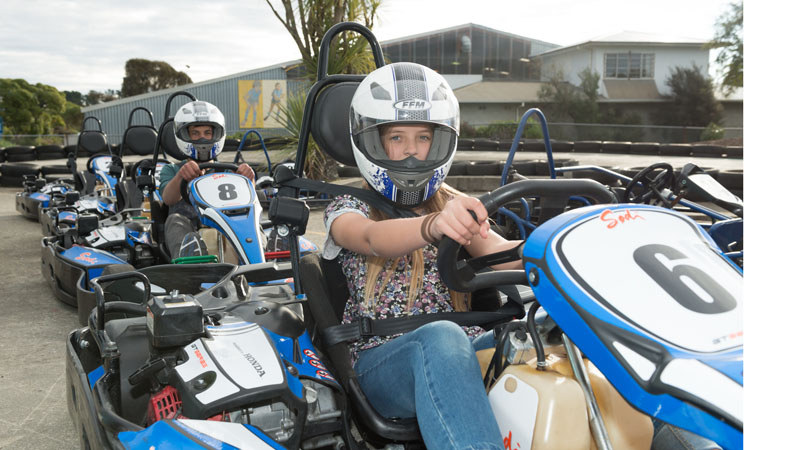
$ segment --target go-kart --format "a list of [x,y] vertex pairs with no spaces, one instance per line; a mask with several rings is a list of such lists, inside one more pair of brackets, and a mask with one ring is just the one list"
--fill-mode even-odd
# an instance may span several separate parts
[[[72,331],[67,340],[67,405],[84,449],[219,448],[280,449],[351,448],[346,402],[340,388],[320,361],[304,329],[301,304],[303,297],[295,295],[284,274],[267,265],[196,264],[163,266],[104,276],[91,281],[97,300],[87,327]],[[110,318],[123,312],[128,318]]]
[[23,179],[23,190],[15,195],[15,203],[17,211],[25,217],[30,219],[39,220],[40,209],[47,209],[55,196],[56,200],[67,192],[73,189],[72,181],[67,179],[60,179],[56,181],[48,182],[44,179],[31,175],[26,175]]
[[[113,154],[99,119],[91,116],[84,119],[76,147],[76,153],[69,153],[67,164],[73,174],[73,189],[60,195],[50,197],[47,207],[42,206],[38,210],[38,217],[44,236],[55,234],[59,224],[73,227],[75,218],[74,212],[94,214],[101,218],[109,217],[118,211],[116,195],[116,187],[122,175],[123,167],[120,157]],[[84,150],[91,155],[86,164],[86,170],[78,171],[75,159],[78,150]],[[86,130],[87,123],[91,120],[96,121],[98,130]],[[79,196],[66,195],[73,191]]]
[[[592,179],[517,180],[481,198],[491,215],[512,202],[535,197],[550,210],[527,234],[523,246],[508,252],[465,260],[459,259],[459,246],[447,239],[440,243],[438,269],[449,288],[465,291],[514,285],[530,287],[536,300],[508,296],[504,306],[520,303],[510,310],[528,309],[528,320],[502,327],[496,356],[479,356],[485,363],[490,400],[503,433],[505,448],[650,448],[653,432],[652,417],[709,438],[726,448],[742,448],[742,272],[697,222],[675,210],[644,204],[617,204],[617,195]],[[363,336],[392,335],[402,331],[400,323],[377,320],[341,325],[342,313],[348,293],[343,275],[335,263],[310,254],[299,261],[301,277],[294,280],[308,297],[310,333],[324,360],[352,401],[353,421],[363,439],[375,448],[390,443],[421,445],[415,420],[382,417],[362,394],[345,342]],[[317,83],[310,88],[296,161],[302,168],[309,132],[322,149],[343,164],[353,165],[352,156],[341,153],[347,146],[347,115],[342,113],[363,75],[327,75],[327,51],[333,35],[344,30],[359,31],[370,43],[378,68],[383,64],[380,48],[371,33],[361,25],[349,23],[333,26],[323,38]],[[512,317],[501,310],[440,315],[424,320],[453,320],[462,325],[484,323],[487,327]],[[300,180],[297,167],[293,175],[275,176],[280,193],[290,195],[315,184]],[[491,271],[488,266],[523,258],[524,271]],[[401,217],[402,212],[384,208],[389,217]],[[371,206],[380,207],[378,201],[362,196]],[[409,317],[410,329],[422,322]],[[570,206],[571,197],[582,204]]]
[[[543,133],[549,178],[554,179],[558,176],[569,177],[588,177],[607,185],[617,196],[620,202],[658,205],[685,213],[701,224],[728,256],[743,267],[743,202],[697,165],[689,163],[677,171],[669,163],[658,162],[640,170],[631,177],[607,168],[590,165],[555,167],[547,123],[544,113],[537,108],[530,108],[521,118],[501,175],[501,186],[514,181],[529,179],[514,170],[514,160],[526,123],[534,115],[539,121]],[[512,203],[498,210],[496,230],[508,238],[523,239],[540,223],[568,209],[588,205],[588,200],[572,195],[561,199],[552,199],[543,205],[537,196]]]

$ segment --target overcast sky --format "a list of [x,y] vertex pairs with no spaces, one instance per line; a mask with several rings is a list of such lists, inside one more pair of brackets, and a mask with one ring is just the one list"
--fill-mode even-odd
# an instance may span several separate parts
[[[125,60],[136,58],[166,61],[176,69],[184,71],[197,82],[300,58],[295,44],[263,0],[3,0],[0,9],[0,78],[20,78],[52,85],[61,90],[77,90],[85,93],[90,90],[121,89]],[[379,12],[380,21],[372,31],[382,41],[468,23],[473,23],[561,45],[566,45],[625,30],[669,34],[709,40],[713,35],[715,21],[727,8],[728,0],[404,0],[384,0]]]

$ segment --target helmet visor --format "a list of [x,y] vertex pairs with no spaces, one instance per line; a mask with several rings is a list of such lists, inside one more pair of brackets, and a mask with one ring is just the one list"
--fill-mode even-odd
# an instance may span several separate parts
[[403,171],[427,171],[435,169],[450,160],[456,147],[457,137],[455,130],[447,126],[425,122],[401,122],[385,123],[383,127],[394,126],[419,125],[425,125],[430,127],[432,131],[430,138],[430,147],[424,159],[420,159],[420,153],[401,158],[392,159],[384,144],[389,138],[390,133],[382,137],[382,130],[385,134],[387,130],[370,119],[362,118],[361,122],[365,125],[371,121],[373,125],[365,127],[358,133],[353,133],[353,140],[355,144],[368,159],[375,164],[388,170]]

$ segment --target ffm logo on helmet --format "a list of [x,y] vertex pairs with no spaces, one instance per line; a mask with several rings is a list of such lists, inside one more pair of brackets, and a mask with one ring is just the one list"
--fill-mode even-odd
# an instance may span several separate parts
[[431,108],[431,103],[426,100],[420,99],[405,99],[394,103],[393,107],[398,110],[415,111],[420,111],[427,110]]

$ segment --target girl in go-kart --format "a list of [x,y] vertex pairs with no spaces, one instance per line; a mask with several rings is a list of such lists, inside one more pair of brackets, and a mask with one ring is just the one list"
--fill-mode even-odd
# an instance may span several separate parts
[[[349,283],[350,297],[345,307],[344,322],[349,324],[364,316],[376,319],[470,309],[468,296],[448,290],[441,281],[436,267],[436,241],[447,235],[461,244],[475,257],[518,245],[490,231],[486,210],[478,199],[460,194],[442,183],[454,158],[459,125],[459,105],[448,83],[438,74],[420,64],[396,63],[377,69],[362,81],[352,99],[350,114],[351,141],[357,164],[368,185],[397,205],[414,209],[421,216],[407,219],[388,219],[365,203],[350,196],[335,197],[323,215],[329,233],[323,255],[328,259],[338,258]],[[475,350],[494,346],[493,338],[479,327],[461,327],[449,321],[438,321],[399,336],[363,338],[350,347],[358,380],[373,406],[385,417],[416,417],[424,440],[428,448],[472,448],[503,449],[503,441],[486,395]]]

